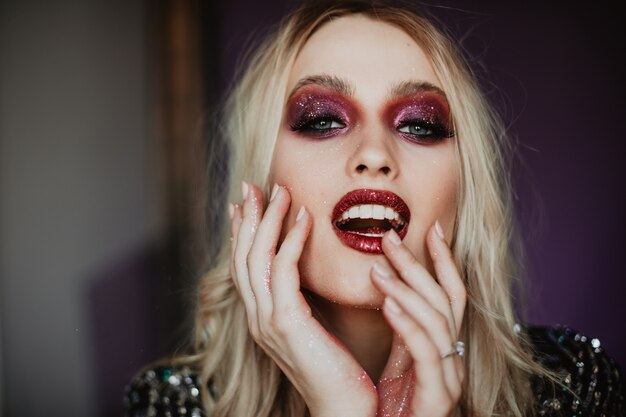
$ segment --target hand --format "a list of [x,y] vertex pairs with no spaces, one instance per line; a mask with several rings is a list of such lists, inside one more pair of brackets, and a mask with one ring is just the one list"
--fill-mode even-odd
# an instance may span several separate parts
[[312,225],[312,220],[303,206],[299,211],[295,224],[286,235],[277,252],[277,248],[284,218],[290,206],[290,194],[285,188],[275,186],[267,210],[263,214],[263,199],[261,191],[255,186],[243,183],[244,200],[243,208],[238,205],[231,208],[232,218],[232,237],[231,274],[245,306],[250,334],[255,341],[277,364],[304,398],[313,416],[374,416],[377,399],[374,385],[363,369],[343,345],[327,332],[313,316],[311,310],[300,289],[298,262]]
[[444,358],[440,356],[453,348],[453,343],[458,340],[466,303],[465,287],[453,261],[451,252],[437,224],[428,231],[427,245],[434,264],[437,280],[416,260],[394,231],[388,232],[383,239],[383,250],[395,272],[376,263],[371,274],[373,281],[386,297],[383,307],[384,315],[395,331],[391,354],[378,385],[379,396],[378,417],[437,417],[450,416],[458,410],[458,403],[461,396],[464,371],[461,358],[457,354]]

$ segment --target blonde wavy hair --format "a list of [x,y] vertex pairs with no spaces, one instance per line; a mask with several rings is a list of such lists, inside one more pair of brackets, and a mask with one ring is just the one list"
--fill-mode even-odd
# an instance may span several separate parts
[[[288,75],[297,55],[309,37],[326,22],[345,15],[358,14],[396,26],[411,36],[427,54],[449,101],[457,137],[455,142],[460,175],[459,200],[453,248],[455,260],[464,277],[468,294],[468,301],[462,337],[468,347],[465,359],[466,373],[461,408],[463,416],[523,416],[529,414],[533,406],[533,397],[529,380],[531,374],[550,375],[533,360],[530,347],[523,334],[513,331],[516,320],[512,303],[512,289],[516,275],[512,251],[513,231],[510,191],[506,170],[507,140],[504,127],[481,93],[475,76],[453,41],[420,13],[407,7],[388,4],[378,1],[311,1],[301,6],[284,19],[276,31],[254,50],[225,107],[226,121],[223,132],[230,148],[228,201],[240,201],[240,179],[259,184],[268,194],[270,185],[267,180],[285,101]],[[221,249],[212,269],[204,275],[199,283],[192,353],[177,359],[197,370],[203,383],[203,402],[207,413],[212,417],[233,416],[294,417],[309,415],[303,399],[273,361],[254,342],[248,332],[244,306],[232,282],[229,271],[230,253],[229,230],[224,230],[223,236],[215,238]],[[221,202],[219,209],[226,213],[226,202]]]

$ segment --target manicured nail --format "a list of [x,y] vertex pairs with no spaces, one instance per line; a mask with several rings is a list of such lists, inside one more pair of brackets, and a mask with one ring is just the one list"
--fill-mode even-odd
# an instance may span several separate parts
[[397,302],[390,297],[386,297],[384,302],[384,306],[392,313],[398,315],[402,314],[402,310],[400,306],[397,303]]
[[387,233],[389,241],[395,245],[399,245],[401,244],[401,240],[399,236],[395,231],[395,230],[392,229]]
[[296,217],[296,221],[299,221],[304,215],[306,211],[304,207],[305,206],[301,206],[301,207]]
[[233,219],[235,208],[233,204],[231,203],[229,203],[228,206],[229,212],[229,216],[231,220]]
[[275,183],[271,192],[270,201],[272,201],[276,195],[278,191],[279,187],[278,184]]
[[444,237],[444,233],[438,220],[436,220],[435,225],[435,230],[438,236],[443,240],[445,236]]
[[243,200],[247,200],[246,199],[248,195],[248,191],[249,187],[247,183],[244,181],[242,181],[242,194]]

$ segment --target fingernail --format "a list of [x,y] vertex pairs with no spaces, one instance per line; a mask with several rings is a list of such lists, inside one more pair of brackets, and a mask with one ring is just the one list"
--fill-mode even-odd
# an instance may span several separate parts
[[278,184],[275,183],[272,190],[270,198],[270,201],[272,201],[276,195],[278,191],[279,187]]
[[305,209],[302,205],[296,217],[296,221],[299,221],[304,215],[306,210]]
[[391,312],[398,315],[402,313],[402,309],[401,308],[397,303],[397,302],[390,297],[386,297],[384,302],[384,306]]
[[399,236],[395,231],[396,230],[391,229],[387,234],[389,241],[395,245],[399,245],[401,244],[401,240]]
[[248,195],[248,191],[249,187],[247,183],[244,181],[242,181],[242,194],[243,200],[247,200],[246,199]]
[[235,207],[234,206],[232,203],[229,203],[228,206],[229,212],[229,216],[231,220],[233,219]]
[[436,220],[435,225],[435,230],[438,236],[443,240],[445,236],[444,237],[444,233],[438,220]]

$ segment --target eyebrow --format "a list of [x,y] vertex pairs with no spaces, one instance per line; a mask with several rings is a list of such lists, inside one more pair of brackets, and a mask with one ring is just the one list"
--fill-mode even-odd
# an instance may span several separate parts
[[[294,87],[289,95],[289,99],[300,89],[309,85],[318,85],[327,88],[347,97],[353,97],[355,88],[349,81],[339,77],[323,74],[305,77],[299,80]],[[426,92],[433,92],[447,99],[446,95],[442,89],[429,82],[409,80],[397,83],[389,89],[389,95],[393,98],[399,98]]]
[[346,96],[350,97],[354,95],[354,86],[348,81],[339,77],[323,74],[319,75],[313,75],[300,79],[290,93],[289,98],[293,96],[295,92],[304,87],[310,85],[318,85],[329,89]]
[[404,97],[421,93],[428,92],[432,92],[442,96],[443,98],[447,99],[446,95],[442,89],[429,82],[423,81],[404,81],[395,85],[390,89],[389,93],[391,97],[395,98]]

